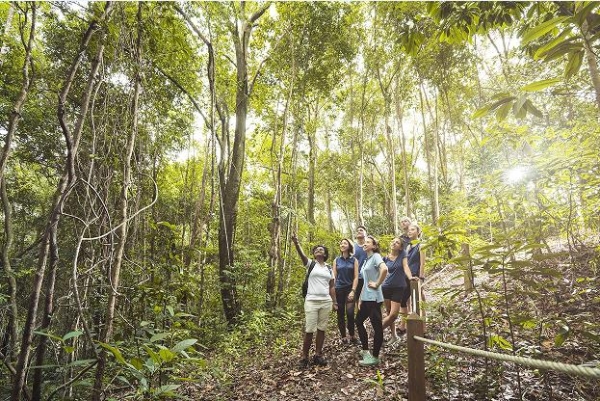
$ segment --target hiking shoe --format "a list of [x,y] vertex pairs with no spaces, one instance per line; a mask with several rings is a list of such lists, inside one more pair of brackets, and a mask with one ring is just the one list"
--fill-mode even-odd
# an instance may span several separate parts
[[359,356],[364,359],[366,355],[371,355],[369,350],[365,350],[361,349],[360,351],[359,349]]
[[301,359],[299,363],[299,366],[301,369],[305,369],[309,367],[309,360],[307,359]]
[[370,353],[367,353],[359,363],[362,366],[374,366],[379,364],[381,360],[377,357],[372,356]]
[[327,361],[320,355],[317,355],[313,356],[312,362],[314,365],[323,366],[327,366]]

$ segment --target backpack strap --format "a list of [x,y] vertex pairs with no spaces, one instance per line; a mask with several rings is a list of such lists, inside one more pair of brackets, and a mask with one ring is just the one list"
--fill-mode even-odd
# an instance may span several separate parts
[[316,261],[314,260],[312,260],[310,265],[309,266],[306,277],[307,277],[307,281],[310,275],[316,264]]

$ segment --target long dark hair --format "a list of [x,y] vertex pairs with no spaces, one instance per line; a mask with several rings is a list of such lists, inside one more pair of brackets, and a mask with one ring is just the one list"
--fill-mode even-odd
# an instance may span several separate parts
[[340,245],[341,243],[341,242],[345,241],[347,242],[349,246],[348,251],[349,256],[353,254],[354,253],[354,249],[353,242],[347,238],[342,238],[344,239],[340,240]]

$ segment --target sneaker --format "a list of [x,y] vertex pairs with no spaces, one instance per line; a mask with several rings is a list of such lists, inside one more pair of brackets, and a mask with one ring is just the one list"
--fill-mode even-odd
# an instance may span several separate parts
[[366,355],[370,355],[370,351],[369,350],[365,350],[361,349],[359,351],[359,356],[364,359]]
[[372,356],[370,353],[367,353],[359,363],[362,366],[374,366],[379,364],[381,360],[377,357]]
[[327,362],[323,357],[319,355],[315,355],[313,358],[312,362],[314,365],[323,366],[327,366]]
[[307,359],[301,359],[299,363],[299,366],[301,369],[305,369],[309,367],[309,360]]

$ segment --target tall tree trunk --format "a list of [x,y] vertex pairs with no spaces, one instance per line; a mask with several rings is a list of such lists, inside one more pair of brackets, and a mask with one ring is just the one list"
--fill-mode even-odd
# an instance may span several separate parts
[[[9,291],[9,318],[7,332],[8,336],[7,341],[0,344],[0,353],[5,354],[7,362],[14,361],[17,355],[15,345],[17,341],[18,329],[17,284],[16,279],[10,263],[10,256],[13,238],[11,214],[12,210],[6,188],[5,172],[13,143],[13,139],[18,127],[21,117],[22,109],[30,89],[31,81],[29,74],[29,70],[33,45],[35,38],[37,3],[31,3],[31,23],[28,40],[25,49],[25,55],[22,68],[22,74],[23,78],[20,92],[15,101],[8,118],[8,126],[5,136],[4,145],[0,154],[0,175],[1,195],[4,214],[4,243],[2,247],[2,259],[7,278]],[[14,11],[13,5],[9,3],[9,10],[2,40],[6,37],[10,28]],[[0,58],[0,68],[3,63]]]
[[363,77],[361,100],[360,115],[358,147],[359,147],[358,174],[356,185],[358,189],[358,193],[356,197],[357,225],[364,225],[364,213],[363,209],[364,199],[364,154],[365,122],[365,114],[367,105],[366,94],[369,71],[365,70]]
[[235,262],[233,245],[235,241],[235,232],[237,219],[238,203],[245,158],[246,129],[250,90],[248,75],[248,51],[251,32],[256,22],[269,8],[270,4],[265,5],[246,20],[244,13],[245,3],[241,3],[241,20],[235,22],[231,29],[236,55],[236,116],[234,140],[231,146],[231,157],[227,166],[222,164],[219,172],[221,189],[219,239],[219,275],[221,286],[221,295],[225,316],[229,324],[235,323],[240,312],[240,305],[237,294],[235,277],[229,273]]
[[437,146],[427,131],[427,127],[425,113],[426,104],[428,103],[426,96],[425,88],[423,82],[420,85],[419,95],[421,106],[421,114],[424,132],[424,145],[427,165],[428,179],[429,186],[431,193],[430,204],[431,202],[431,212],[432,224],[437,225],[439,210],[438,188],[437,177]]
[[[298,145],[300,134],[299,132],[300,128],[297,124],[295,127],[291,144],[291,164],[290,168],[291,174],[291,186],[294,190],[289,193],[289,206],[291,210],[298,210],[298,181],[297,177],[298,163]],[[288,287],[291,280],[292,268],[289,268],[286,273],[285,279],[285,283],[280,276],[279,291],[282,292],[284,287]],[[288,220],[288,226],[287,235],[288,239],[292,232],[297,230],[297,220],[290,217]],[[286,247],[286,253],[290,251],[289,247]],[[289,258],[284,259],[289,261]],[[286,246],[288,243],[286,240]]]
[[311,115],[310,104],[306,108],[308,116],[306,127],[307,137],[309,144],[308,171],[307,207],[307,218],[309,225],[309,241],[313,240],[315,232],[314,232],[316,224],[315,213],[315,179],[317,155],[316,133],[319,110],[318,100],[315,100],[315,109],[314,116]]
[[410,189],[409,182],[409,176],[408,172],[409,168],[409,164],[407,159],[406,146],[406,136],[404,131],[403,120],[403,111],[398,97],[397,95],[396,102],[396,118],[398,122],[398,127],[400,135],[400,142],[402,165],[403,175],[404,193],[404,197],[405,207],[404,212],[405,216],[410,216],[412,211],[411,208]]
[[[277,129],[273,130],[271,154],[271,159],[276,158],[277,164],[274,169],[273,183],[275,190],[274,196],[272,202],[272,213],[270,230],[271,234],[269,254],[269,270],[266,289],[268,300],[268,305],[273,306],[279,304],[279,300],[275,293],[276,270],[279,274],[279,283],[282,282],[283,271],[281,269],[281,250],[280,246],[281,240],[282,223],[281,218],[282,186],[282,176],[284,164],[284,157],[286,141],[286,136],[288,124],[288,116],[290,105],[294,91],[295,79],[295,66],[294,49],[292,46],[292,78],[283,113],[281,135],[278,152],[274,153],[277,141],[276,135]],[[282,294],[278,290],[277,295]]]
[[[143,3],[139,2],[137,11],[136,22],[137,34],[135,48],[135,79],[133,99],[131,111],[132,121],[131,132],[127,140],[123,165],[123,180],[119,197],[120,223],[116,229],[116,236],[119,240],[113,262],[108,270],[109,282],[109,290],[104,329],[100,337],[103,343],[111,343],[114,324],[114,319],[120,281],[120,277],[125,249],[128,240],[129,204],[129,194],[132,183],[132,160],[138,133],[139,97],[141,92],[142,72],[142,11]],[[99,401],[102,397],[102,386],[107,357],[106,350],[101,350],[95,374],[95,381],[92,396],[93,401]]]
[[[79,51],[70,68],[67,77],[59,95],[58,118],[65,138],[67,155],[65,169],[55,192],[48,223],[42,237],[38,260],[38,263],[30,296],[27,315],[23,330],[19,358],[17,364],[11,399],[15,401],[19,401],[24,385],[33,337],[33,331],[36,324],[40,296],[49,257],[56,258],[56,234],[62,208],[68,196],[67,188],[71,187],[75,180],[75,159],[77,155],[80,137],[90,101],[92,84],[98,69],[103,50],[103,45],[99,48],[96,58],[92,64],[92,68],[88,76],[88,88],[83,97],[75,126],[72,133],[70,131],[65,120],[65,106],[73,81],[93,35],[98,29],[99,23],[107,18],[113,3],[107,2],[105,9],[99,20],[93,20],[83,36]],[[46,312],[52,308],[54,274],[49,280],[46,296]],[[43,354],[45,337],[43,335],[37,352]],[[34,390],[39,391],[40,385],[35,383],[42,378],[37,376],[34,380]],[[50,317],[47,312],[41,326],[48,325]],[[55,266],[51,266],[52,270],[55,275]]]
[[0,193],[4,215],[4,243],[2,249],[2,261],[4,270],[7,277],[9,291],[8,320],[8,325],[5,334],[5,338],[0,339],[0,353],[2,358],[5,359],[5,363],[11,364],[16,358],[16,344],[18,333],[18,311],[17,300],[18,290],[16,277],[11,265],[10,256],[13,238],[12,221],[12,209],[6,188],[6,180],[4,176],[0,176]]

